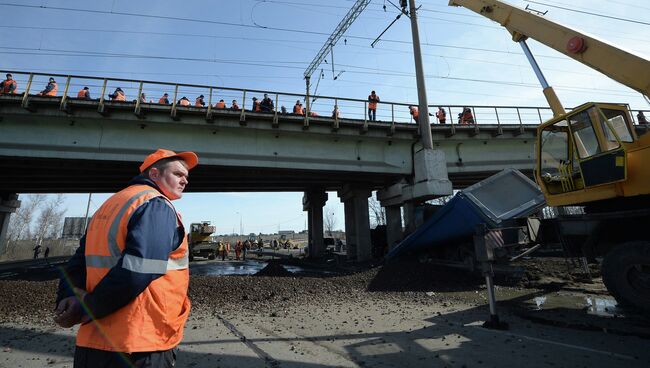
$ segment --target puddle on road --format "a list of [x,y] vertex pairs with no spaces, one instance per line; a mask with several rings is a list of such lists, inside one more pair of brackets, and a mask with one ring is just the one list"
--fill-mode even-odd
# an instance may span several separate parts
[[592,296],[581,296],[573,295],[557,294],[535,297],[527,302],[531,310],[542,310],[563,309],[583,310],[588,314],[603,317],[626,317],[617,306],[616,301],[612,298]]
[[[215,261],[193,262],[190,265],[190,274],[193,275],[218,276],[227,276],[231,275],[240,276],[253,275],[262,270],[269,263],[249,260],[245,261]],[[282,265],[286,270],[294,274],[297,276],[307,274],[311,275],[316,274],[327,275],[333,273],[328,271],[297,266],[289,265]]]

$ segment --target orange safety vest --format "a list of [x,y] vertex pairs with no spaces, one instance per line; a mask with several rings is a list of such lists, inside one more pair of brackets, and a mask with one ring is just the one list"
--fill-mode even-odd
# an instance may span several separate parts
[[303,115],[303,109],[301,105],[297,104],[296,104],[293,109],[294,114]]
[[126,98],[124,93],[120,91],[116,91],[114,95],[113,101],[126,101]]
[[413,117],[413,118],[417,123],[419,116],[419,109],[416,107],[412,107],[410,112]]
[[[187,294],[189,283],[188,241],[186,236],[179,247],[170,253],[166,266],[166,273],[152,282],[145,290],[127,305],[107,316],[81,325],[78,331],[76,345],[84,347],[125,353],[168,350],[178,345],[182,339],[184,326],[190,312],[190,302]],[[86,263],[86,290],[90,293],[118,262],[125,248],[127,235],[127,228],[130,217],[140,206],[155,197],[165,197],[158,191],[148,185],[132,185],[115,194],[106,201],[95,214],[90,222],[86,237],[85,259]],[[181,217],[177,212],[178,225],[182,226]]]
[[195,106],[198,107],[203,107],[202,103],[201,105],[202,100],[198,98],[197,98],[195,102]]
[[261,110],[261,106],[259,101],[254,101],[253,106],[253,111],[258,112],[262,111]]
[[[218,109],[225,109],[226,107],[225,102],[220,101],[216,103],[215,107]],[[238,106],[237,107],[238,109]]]
[[377,106],[378,101],[379,103],[379,98],[376,94],[374,98],[370,94],[368,97],[369,102],[368,104],[368,108],[372,110],[376,110]]
[[54,82],[55,83],[50,83],[53,85],[53,89],[48,92],[42,95],[47,96],[56,96],[56,95],[58,91],[58,84]]
[[[14,80],[8,80],[8,79],[4,81],[2,85],[3,87],[0,93],[5,93],[3,94],[9,93],[18,93],[16,92],[17,88],[17,82]],[[13,92],[10,91],[9,87],[13,85],[15,87],[14,88]]]
[[77,98],[84,99],[88,98],[87,97],[88,90],[83,89],[79,91],[77,95]]
[[179,102],[180,105],[183,106],[189,106],[190,104],[189,100],[185,99],[181,99]]
[[161,97],[158,102],[160,104],[169,104],[168,99],[165,97]]

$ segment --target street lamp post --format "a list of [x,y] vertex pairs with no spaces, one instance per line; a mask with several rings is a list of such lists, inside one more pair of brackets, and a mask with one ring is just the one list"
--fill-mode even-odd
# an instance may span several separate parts
[[239,235],[242,236],[243,234],[243,225],[242,216],[241,212],[237,211],[236,213],[239,215],[240,219],[240,230]]

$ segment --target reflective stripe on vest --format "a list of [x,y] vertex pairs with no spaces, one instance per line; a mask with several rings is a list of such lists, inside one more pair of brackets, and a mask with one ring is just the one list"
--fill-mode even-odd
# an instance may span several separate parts
[[[174,348],[182,339],[184,326],[189,314],[190,304],[187,294],[189,283],[189,255],[187,237],[183,239],[181,245],[170,253],[167,260],[148,259],[129,254],[122,254],[125,248],[129,221],[132,215],[140,206],[157,197],[162,197],[170,208],[175,208],[161,193],[147,185],[132,185],[109,198],[95,214],[90,222],[86,238],[86,290],[91,292],[122,258],[122,267],[133,272],[162,275],[151,282],[147,288],[127,305],[107,316],[80,326],[77,338],[77,345],[90,348],[127,353],[149,351],[160,351]],[[180,215],[175,211],[177,218],[177,223],[182,226]]]

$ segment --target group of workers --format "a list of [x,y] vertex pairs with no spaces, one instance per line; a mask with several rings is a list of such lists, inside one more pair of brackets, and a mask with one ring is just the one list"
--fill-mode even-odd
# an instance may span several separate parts
[[[238,260],[246,260],[246,256],[249,250],[250,250],[254,247],[261,249],[263,246],[263,242],[262,238],[257,241],[247,239],[243,243],[241,240],[237,240],[234,245],[235,259]],[[226,260],[232,250],[231,243],[228,241],[218,241],[217,246],[218,254],[221,258],[223,262]]]
[[[252,98],[253,104],[251,111],[256,112],[274,112],[274,101],[265,93],[264,98],[260,101],[255,97]],[[0,94],[17,94],[17,83],[13,78],[12,74],[8,73],[5,80],[0,83]],[[380,99],[373,89],[368,97],[368,121],[376,121],[376,112]],[[462,112],[458,114],[458,124],[465,125],[475,124],[472,109],[464,106]],[[56,96],[58,91],[58,85],[54,78],[50,77],[45,89],[38,93],[39,96]],[[224,100],[220,99],[214,106],[215,109],[220,109],[241,110],[236,100],[232,100],[231,106],[227,106]],[[126,96],[123,90],[118,86],[113,93],[108,95],[111,101],[117,101],[126,102]],[[444,108],[438,106],[438,110],[435,114],[428,114],[431,116],[435,116],[440,124],[446,124],[446,112]],[[308,112],[303,106],[301,100],[297,100],[292,112],[293,114],[303,116]],[[77,99],[91,100],[90,91],[86,85],[77,94]],[[418,107],[411,105],[409,109],[410,114],[416,123],[419,121],[419,111]],[[195,100],[194,107],[206,107],[205,96],[201,94]],[[170,104],[169,93],[165,93],[158,99],[158,104]],[[649,124],[643,112],[639,111],[637,115],[637,120],[639,124]],[[176,103],[181,106],[191,106],[191,102],[187,97],[183,96]],[[338,105],[334,105],[332,112],[331,117],[336,119],[340,118],[340,113]],[[140,98],[140,103],[154,103],[154,100],[147,100],[145,93],[141,93]],[[309,111],[310,117],[317,117],[320,115],[313,111]],[[281,113],[286,114],[288,110],[283,106],[281,106]]]

